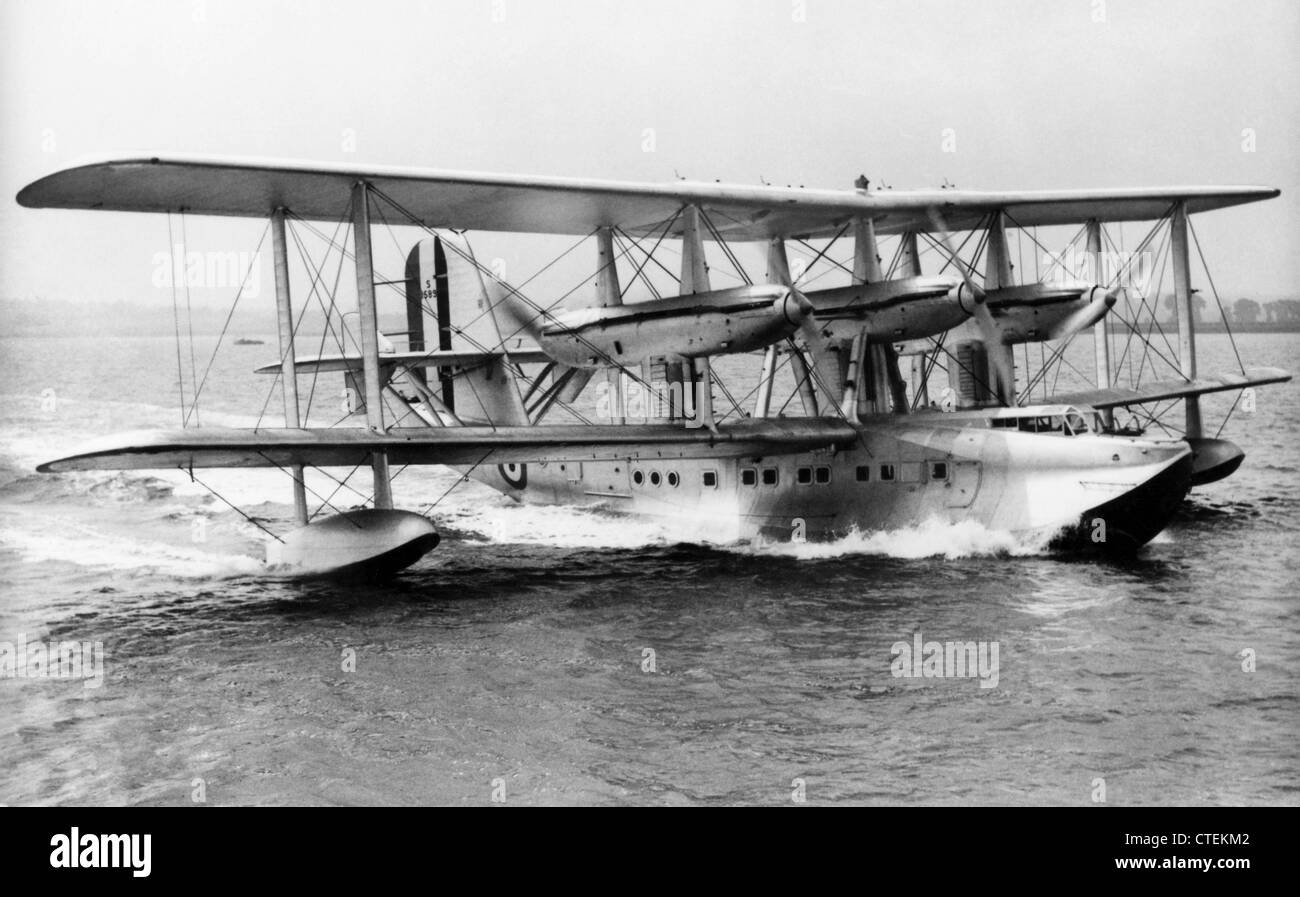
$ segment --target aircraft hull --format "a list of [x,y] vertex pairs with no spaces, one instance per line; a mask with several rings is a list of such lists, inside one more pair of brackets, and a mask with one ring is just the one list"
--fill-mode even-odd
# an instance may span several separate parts
[[521,501],[541,504],[600,505],[618,512],[669,519],[682,529],[684,540],[736,541],[761,538],[779,541],[828,541],[856,532],[895,530],[930,523],[974,522],[987,529],[1055,548],[1125,554],[1146,543],[1165,526],[1191,484],[1191,453],[1186,443],[1089,434],[1067,437],[923,421],[925,414],[901,424],[890,418],[873,419],[859,426],[860,440],[850,449],[737,459],[707,458],[555,463],[476,469],[471,475]]
[[1075,526],[1065,529],[1049,543],[1053,549],[1114,554],[1125,554],[1134,552],[1155,537],[1165,527],[1193,483],[1195,467],[1193,457],[1189,454],[1138,486],[1081,514]]

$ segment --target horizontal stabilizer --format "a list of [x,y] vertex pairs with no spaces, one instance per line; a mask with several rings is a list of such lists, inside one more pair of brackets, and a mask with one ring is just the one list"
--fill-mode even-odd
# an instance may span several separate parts
[[[487,352],[440,350],[381,353],[379,359],[381,365],[392,365],[413,368],[458,367],[470,365],[505,356],[511,361],[517,363],[547,363],[552,359],[540,350],[530,348],[518,351],[502,352]],[[358,371],[362,369],[362,357],[358,354],[336,354],[297,358],[295,368],[300,373]],[[278,374],[282,368],[279,363],[257,367],[256,374]]]
[[785,419],[741,422],[719,427],[717,432],[670,425],[566,425],[487,427],[395,428],[384,433],[358,428],[292,429],[262,429],[202,428],[120,434],[90,445],[77,454],[39,465],[38,471],[248,467],[348,467],[369,462],[373,452],[385,452],[393,465],[506,463],[609,460],[647,458],[725,458],[802,451],[851,444],[857,437],[856,431],[843,421],[828,419]]
[[1157,382],[1131,387],[1115,387],[1053,396],[1049,401],[1054,404],[1081,404],[1100,409],[1142,404],[1171,399],[1246,388],[1290,381],[1291,375],[1282,369],[1265,367],[1247,369],[1244,373],[1223,374],[1213,377],[1202,377],[1195,380],[1176,380]]

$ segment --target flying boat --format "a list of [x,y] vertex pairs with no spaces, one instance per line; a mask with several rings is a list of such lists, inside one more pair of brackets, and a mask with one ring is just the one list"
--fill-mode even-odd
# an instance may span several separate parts
[[[432,514],[396,506],[393,468],[443,464],[520,502],[608,508],[611,513],[703,523],[726,539],[821,540],[939,520],[1040,538],[1055,550],[1132,554],[1165,528],[1191,487],[1232,475],[1245,456],[1231,441],[1206,435],[1199,399],[1208,393],[1248,390],[1290,379],[1285,370],[1251,367],[1208,376],[1197,370],[1189,245],[1191,216],[1277,197],[1276,188],[1243,186],[1008,191],[874,189],[861,177],[847,191],[680,181],[660,184],[242,158],[129,155],[88,160],[40,178],[17,194],[24,207],[267,219],[273,252],[279,354],[256,372],[278,380],[282,425],[239,428],[200,426],[113,435],[41,464],[41,472],[136,469],[275,468],[284,472],[294,508],[294,527],[271,534],[269,559],[300,576],[389,576],[420,560],[440,541]],[[1121,271],[1064,271],[1018,278],[1008,242],[1048,227],[1076,225],[1089,258],[1102,256],[1108,228],[1128,221],[1152,224],[1139,248],[1167,244],[1177,313],[1177,351],[1167,378],[1123,381],[1124,365],[1111,354],[1118,335],[1150,344],[1151,332],[1130,315]],[[357,334],[327,351],[302,352],[303,297],[291,295],[289,229],[321,223],[349,229],[356,294],[326,308],[328,333],[355,314]],[[469,233],[571,235],[594,250],[584,290],[545,296],[476,255]],[[1079,334],[1094,341],[1091,388],[1047,395],[1043,373],[1016,372],[1016,347],[1046,343],[1057,360]],[[346,418],[329,426],[308,426],[300,380],[338,376],[349,397]],[[306,487],[306,469],[370,473],[371,493],[360,506],[341,509]],[[400,278],[377,275],[372,244],[376,216],[416,231]],[[1115,411],[1181,403],[1180,431],[1116,425]],[[404,331],[380,329],[379,291],[405,310]],[[726,386],[721,369],[747,368],[753,388],[739,398]],[[818,289],[809,272],[819,264],[848,282]],[[738,257],[756,248],[766,264],[758,277]],[[812,263],[791,269],[790,247],[813,253]],[[939,270],[921,271],[927,253]]]

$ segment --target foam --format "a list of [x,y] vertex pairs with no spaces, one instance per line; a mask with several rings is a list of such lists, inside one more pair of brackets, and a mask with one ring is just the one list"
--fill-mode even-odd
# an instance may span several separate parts
[[882,556],[906,559],[941,557],[948,559],[989,556],[996,557],[1041,555],[1045,553],[1051,535],[1019,536],[1008,532],[990,529],[975,521],[947,522],[937,519],[930,519],[916,526],[864,533],[855,529],[841,538],[827,542],[772,542],[760,539],[734,548],[746,554],[792,557],[803,560],[817,560],[856,555]]
[[0,544],[19,552],[24,561],[38,563],[57,561],[88,568],[138,571],[143,570],[178,579],[218,579],[260,575],[267,566],[259,559],[245,555],[216,553],[154,541],[115,536],[84,526],[64,522],[56,530],[33,528],[22,529],[0,528]]
[[440,505],[434,515],[437,523],[491,543],[542,545],[560,548],[581,548],[585,549],[616,548],[631,549],[656,546],[691,540],[682,538],[677,526],[665,520],[614,515],[600,509],[563,506],[520,505],[503,498],[493,504],[490,499],[453,508]]

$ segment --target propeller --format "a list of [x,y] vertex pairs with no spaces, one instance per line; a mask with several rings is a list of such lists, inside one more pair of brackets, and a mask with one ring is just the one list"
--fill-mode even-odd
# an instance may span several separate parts
[[[804,313],[803,317],[799,324],[799,333],[811,353],[814,368],[818,368],[828,356],[831,351],[830,343],[817,322],[813,304],[798,288],[791,274],[783,240],[779,237],[770,239],[768,250],[768,266],[769,280],[789,288]],[[828,380],[825,373],[819,371],[819,375],[828,384],[839,380],[838,374]]]
[[799,327],[801,334],[809,341],[810,348],[817,346],[825,346],[826,341],[815,321],[814,306],[804,293],[798,289],[791,274],[783,242],[780,238],[774,238],[769,242],[768,263],[769,281],[787,287],[791,292],[803,314]]
[[954,247],[951,233],[937,208],[931,207],[928,211],[932,223],[941,238],[944,249],[950,260],[958,269],[967,287],[974,299],[972,313],[994,365],[999,382],[997,389],[999,400],[1010,405],[1010,396],[1015,384],[1013,360],[1007,346],[1003,342],[997,326],[985,301],[985,292],[973,282],[968,268],[958,255]]
[[769,242],[768,259],[768,267],[769,281],[787,287],[796,301],[802,313],[802,318],[799,324],[799,332],[810,349],[814,354],[828,350],[829,345],[816,320],[815,307],[803,292],[799,290],[791,274],[783,242],[780,238],[774,238]]

